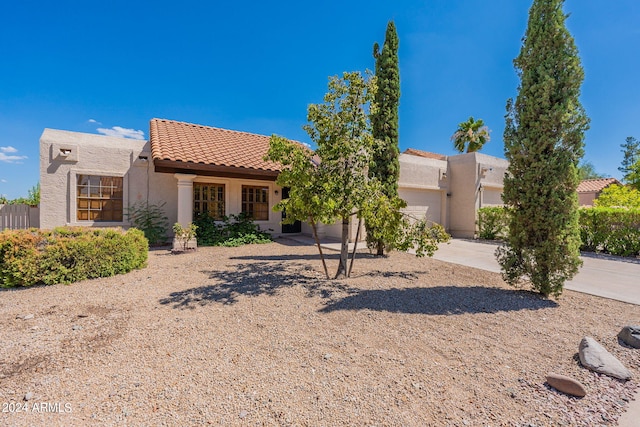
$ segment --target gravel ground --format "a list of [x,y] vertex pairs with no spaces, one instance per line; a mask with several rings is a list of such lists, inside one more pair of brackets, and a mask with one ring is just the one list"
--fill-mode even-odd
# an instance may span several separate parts
[[[315,248],[284,239],[270,244],[230,248],[201,248],[196,252],[172,256],[167,250],[151,251],[148,268],[125,275],[73,284],[0,291],[0,320],[4,326],[0,351],[0,426],[174,425],[425,426],[580,426],[614,425],[638,386],[640,351],[620,346],[615,335],[626,324],[640,324],[640,307],[566,290],[557,302],[508,287],[497,274],[399,253],[383,258],[360,254],[350,280],[324,281]],[[582,336],[593,336],[631,370],[635,378],[625,383],[587,370],[578,363],[577,350]],[[545,375],[551,372],[572,376],[586,385],[588,395],[580,400],[560,393],[545,385]],[[338,255],[330,252],[329,267],[335,269]]]

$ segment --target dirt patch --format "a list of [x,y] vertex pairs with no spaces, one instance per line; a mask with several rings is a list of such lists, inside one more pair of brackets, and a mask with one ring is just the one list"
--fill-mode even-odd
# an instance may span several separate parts
[[[624,383],[583,369],[575,357],[582,336],[593,336],[631,370],[636,379],[640,374],[640,352],[619,345],[615,336],[624,324],[640,323],[640,307],[568,291],[558,300],[547,300],[529,292],[508,287],[497,274],[398,253],[381,258],[359,253],[351,280],[325,281],[316,249],[284,240],[270,244],[230,248],[200,248],[195,252],[172,257],[167,251],[151,251],[147,269],[111,278],[1,293],[0,315],[8,344],[0,349],[3,372],[12,373],[1,380],[0,401],[18,402],[30,391],[38,401],[69,403],[73,411],[53,414],[6,414],[9,425],[207,425],[442,425],[577,426],[614,425],[637,386],[637,379]],[[558,393],[545,383],[545,375],[551,372],[572,376],[586,385],[588,395],[580,400]],[[330,252],[330,267],[336,267],[336,254]],[[35,316],[27,321],[15,317],[30,313]]]

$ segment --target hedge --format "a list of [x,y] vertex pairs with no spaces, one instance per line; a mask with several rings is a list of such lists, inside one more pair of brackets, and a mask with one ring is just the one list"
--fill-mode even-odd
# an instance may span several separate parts
[[7,287],[43,284],[71,283],[86,279],[111,276],[124,273],[146,266],[148,254],[148,243],[142,231],[133,228],[126,231],[118,229],[71,227],[62,227],[51,230],[7,230],[0,233],[0,286]]
[[582,243],[581,249],[587,251],[597,251],[622,256],[636,256],[640,254],[640,209],[594,207],[580,209],[580,231]]
[[[579,209],[579,215],[581,246],[581,251],[601,252],[619,256],[636,256],[640,254],[640,209],[590,207]],[[494,240],[506,237],[508,228],[507,209],[502,207],[487,207],[479,209],[478,214],[479,238]]]

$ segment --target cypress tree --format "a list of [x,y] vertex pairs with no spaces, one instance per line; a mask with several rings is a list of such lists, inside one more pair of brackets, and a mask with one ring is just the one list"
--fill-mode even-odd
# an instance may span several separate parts
[[579,253],[580,242],[577,205],[578,163],[583,154],[584,133],[589,127],[589,120],[579,100],[580,90],[584,74],[573,38],[565,26],[566,15],[563,11],[564,0],[534,0],[529,12],[528,24],[520,54],[513,62],[520,80],[517,98],[508,100],[504,138],[506,156],[510,163],[504,181],[503,199],[510,212],[509,234],[506,246],[499,249],[497,254],[505,280],[513,286],[528,281],[534,289],[545,296],[561,294],[565,280],[573,278],[581,264]]
[[[399,42],[394,22],[390,21],[387,26],[384,43],[381,50],[378,44],[374,43],[373,54],[375,61],[375,75],[377,79],[377,89],[374,100],[377,109],[371,114],[372,131],[373,137],[377,142],[369,172],[370,176],[375,178],[381,183],[383,192],[389,201],[398,198],[399,156],[398,110],[400,94],[400,82],[398,52]],[[380,229],[369,224],[367,228],[367,239],[369,247],[375,248],[378,255],[383,255],[386,242],[384,236],[388,230]]]

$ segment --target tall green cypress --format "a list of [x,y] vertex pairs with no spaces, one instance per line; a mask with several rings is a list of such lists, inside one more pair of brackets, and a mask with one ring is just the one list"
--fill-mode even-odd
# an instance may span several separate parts
[[505,280],[514,286],[527,281],[541,294],[558,296],[562,291],[564,283],[576,274],[580,265],[579,252],[578,204],[576,189],[579,182],[577,171],[578,163],[583,154],[584,133],[589,127],[589,120],[579,100],[581,86],[584,74],[573,38],[565,26],[566,15],[563,11],[564,0],[534,0],[529,13],[528,25],[520,52],[514,63],[520,82],[516,100],[508,99],[504,139],[506,156],[510,163],[504,181],[503,201],[510,211],[510,225],[507,245],[496,252]]
[[[377,178],[382,185],[382,190],[389,200],[398,198],[399,156],[398,112],[400,93],[400,82],[398,52],[399,42],[394,22],[390,21],[387,26],[384,43],[381,51],[378,44],[374,43],[373,54],[375,61],[375,73],[377,80],[377,89],[374,100],[377,108],[371,116],[372,129],[373,137],[378,141],[369,172],[371,177]],[[368,246],[376,249],[378,255],[383,255],[386,242],[382,236],[384,232],[367,225],[367,236]]]

